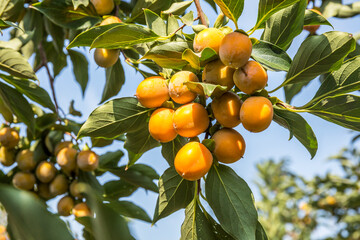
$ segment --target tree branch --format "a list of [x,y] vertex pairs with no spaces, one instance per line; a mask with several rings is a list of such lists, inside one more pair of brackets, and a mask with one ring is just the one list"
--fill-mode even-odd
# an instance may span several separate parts
[[198,0],[194,0],[195,5],[197,10],[198,17],[200,17],[200,22],[207,27],[208,27],[204,13],[202,10],[200,3],[200,1]]

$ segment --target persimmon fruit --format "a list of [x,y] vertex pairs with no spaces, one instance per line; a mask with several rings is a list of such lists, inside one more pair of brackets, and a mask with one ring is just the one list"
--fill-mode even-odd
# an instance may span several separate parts
[[149,131],[151,136],[156,140],[164,143],[172,141],[177,135],[177,133],[173,125],[173,116],[175,111],[173,109],[165,108],[160,108],[156,110],[155,110],[150,117],[149,124]]
[[241,123],[240,116],[241,101],[239,96],[236,94],[232,92],[227,92],[220,96],[221,97],[214,98],[211,104],[212,111],[215,118],[219,123],[225,127],[231,128],[235,127]]
[[246,145],[244,139],[240,133],[233,129],[229,128],[223,128],[216,132],[211,138],[215,141],[215,145],[214,154],[219,162],[230,164],[228,163],[233,163],[237,161],[242,158],[245,152]]
[[154,76],[145,79],[139,84],[136,91],[136,95],[135,95],[140,103],[145,107],[150,108],[160,107],[162,104],[170,99],[168,86],[166,81],[163,77],[159,76]]
[[233,77],[235,85],[243,92],[247,94],[252,94],[259,90],[263,89],[266,85],[268,80],[268,76],[266,71],[258,62],[254,61],[249,61],[242,67],[237,69],[234,74]]

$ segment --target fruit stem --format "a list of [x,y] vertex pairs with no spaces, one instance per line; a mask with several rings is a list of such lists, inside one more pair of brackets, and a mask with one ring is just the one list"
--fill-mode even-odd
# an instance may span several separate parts
[[205,18],[204,12],[203,12],[201,7],[200,2],[199,0],[194,0],[195,5],[197,10],[197,13],[200,18],[201,23],[207,27],[208,27],[208,25]]
[[201,179],[198,179],[196,185],[197,189],[196,193],[198,197],[200,193],[201,192],[201,188],[200,183],[201,185]]

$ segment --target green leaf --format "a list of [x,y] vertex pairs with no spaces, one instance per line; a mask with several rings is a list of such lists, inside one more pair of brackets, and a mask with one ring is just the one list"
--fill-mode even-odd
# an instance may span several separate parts
[[256,23],[254,27],[252,28],[251,33],[262,26],[272,15],[281,10],[296,3],[300,1],[301,0],[260,0],[259,3],[258,14]]
[[303,28],[305,10],[307,5],[307,0],[301,0],[301,1],[283,9],[279,11],[273,15],[266,21],[266,25],[261,39],[265,41],[270,42],[278,46],[283,49],[286,49],[290,45],[294,38],[302,32]]
[[231,235],[236,239],[242,240],[253,239],[255,238],[255,234],[257,222],[257,212],[253,202],[253,197],[250,189],[244,180],[237,175],[231,168],[224,165],[220,165],[216,168],[215,164],[210,170],[206,178],[205,189],[206,195],[208,202],[225,231]]
[[121,159],[124,155],[124,153],[120,150],[113,152],[108,152],[104,154],[102,154],[99,158],[99,169],[115,167],[117,167],[118,164]]
[[309,106],[318,101],[326,97],[331,96],[335,96],[360,90],[360,58],[359,56],[345,62],[339,69],[329,74],[327,74],[320,87],[311,101],[304,107]]
[[0,48],[0,70],[2,70],[7,72],[14,76],[18,77],[23,78],[37,79],[35,73],[30,65],[24,57],[18,52],[12,49],[6,48]]
[[110,172],[124,180],[136,186],[141,187],[154,192],[158,192],[158,189],[156,185],[153,181],[153,180],[158,178],[158,176],[156,172],[150,167],[146,165],[142,164],[136,164],[127,169],[125,166],[116,168],[106,169]]
[[159,195],[153,218],[153,223],[155,223],[162,218],[163,218],[182,208],[185,208],[191,201],[193,199],[195,183],[191,181],[187,181],[180,176],[173,167],[169,167],[160,178],[158,183],[159,187]]
[[171,15],[182,15],[185,11],[193,2],[194,1],[184,1],[180,2],[174,2],[167,10],[161,11],[161,16],[173,14]]
[[7,75],[0,74],[0,77],[8,83],[16,87],[17,90],[28,97],[32,100],[38,103],[43,106],[52,110],[55,112],[56,110],[54,105],[47,91],[42,88],[35,83],[31,81],[24,79],[17,79],[10,76],[5,76]]
[[318,145],[316,137],[312,129],[305,119],[297,113],[286,110],[278,107],[274,107],[274,121],[285,128],[289,130],[290,134],[289,141],[294,135],[298,139],[309,152],[312,158],[314,157],[318,149]]
[[190,65],[193,68],[198,71],[200,70],[200,59],[191,49],[187,49],[183,52],[182,57],[182,59],[187,61]]
[[189,11],[189,12],[184,15],[184,16],[180,18],[181,21],[188,26],[191,26],[193,24],[194,20],[193,11]]
[[115,96],[120,92],[121,88],[125,82],[125,75],[123,67],[119,58],[118,61],[112,66],[108,68],[106,68],[106,82],[100,103],[102,103],[112,97]]
[[32,4],[31,7],[35,9],[43,14],[56,25],[66,28],[75,29],[85,29],[91,27],[102,20],[97,14],[95,8],[90,3],[87,7],[83,6],[79,6],[75,12],[72,0],[59,0],[55,1],[51,0],[44,0],[44,1]]
[[326,120],[347,128],[355,130],[360,132],[360,97],[353,95],[340,95],[338,96],[332,96],[324,98],[320,100],[312,106],[305,108],[299,108],[305,111],[320,117]]
[[216,222],[208,213],[207,216],[208,220],[211,224],[212,229],[216,237],[215,239],[218,240],[233,240],[235,239],[226,232],[224,230],[221,225]]
[[92,112],[87,120],[81,128],[78,134],[78,137],[88,136],[95,137],[101,137],[114,138],[124,133],[128,132],[132,132],[140,129],[148,117],[149,113],[152,109],[145,108],[139,105],[136,98],[126,97],[112,100],[97,108]]
[[185,218],[183,223],[181,227],[181,236],[180,240],[187,240],[208,239],[215,239],[215,236],[207,219],[205,215],[201,210],[197,202],[197,197],[195,197],[186,208],[185,211]]
[[306,39],[301,45],[295,56],[285,80],[277,89],[286,85],[290,85],[285,90],[286,101],[290,102],[295,95],[300,91],[302,87],[321,74],[336,70],[340,67],[345,57],[355,49],[355,41],[349,33],[333,31],[322,34],[323,35],[312,36]]
[[15,22],[18,20],[19,16],[24,8],[24,0],[0,0],[0,18],[5,21],[8,21]]
[[2,33],[1,30],[2,28],[13,27],[19,30],[24,32],[25,31],[16,24],[10,21],[5,21],[1,19],[0,20],[0,33]]
[[77,10],[78,7],[82,5],[85,7],[87,7],[89,4],[89,0],[72,0],[74,8],[74,10]]
[[256,229],[256,238],[254,239],[259,240],[268,240],[268,238],[264,229],[260,223],[259,221],[258,221]]
[[50,21],[47,19],[46,18],[44,22],[45,28],[47,33],[51,36],[53,45],[54,45],[55,49],[58,53],[61,53],[63,49],[64,45],[65,36],[64,31],[62,28],[54,24]]
[[111,181],[110,181],[104,184],[103,186],[105,191],[105,195],[103,195],[107,198],[118,199],[122,197],[128,197],[138,189],[138,186],[132,184],[124,180],[120,179],[121,180]]
[[167,34],[166,29],[166,25],[162,18],[160,18],[160,16],[150,10],[146,9],[144,11],[145,15],[146,23],[149,29],[150,29],[155,33],[160,36],[166,36]]
[[333,27],[330,22],[328,22],[326,18],[323,15],[316,12],[310,9],[305,10],[304,25],[327,25],[331,27]]
[[358,1],[348,4],[347,5],[343,4],[341,0],[333,0],[329,1],[324,1],[321,6],[321,11],[325,18],[337,17],[338,18],[349,18],[357,15],[360,14],[359,3]]
[[125,148],[136,154],[143,153],[153,148],[160,146],[160,143],[156,140],[152,138],[149,132],[148,128],[148,124],[144,123],[141,127],[141,128],[134,132],[127,133],[126,136],[126,140],[124,145],[124,149]]
[[158,14],[163,10],[169,8],[173,2],[176,2],[173,0],[138,0],[133,8],[132,7],[131,17],[128,22],[137,22],[141,24],[145,24],[144,9],[148,9]]
[[103,195],[104,193],[104,189],[102,185],[101,185],[96,177],[93,172],[87,172],[79,170],[78,177],[79,182],[84,183],[85,183],[90,186],[93,191],[100,195]]
[[174,164],[174,160],[177,153],[187,142],[187,139],[178,135],[175,139],[169,142],[165,143],[161,143],[162,145],[162,149],[161,151],[162,155],[166,160],[169,164],[171,166],[175,165]]
[[158,45],[149,50],[143,57],[143,59],[150,59],[152,60],[161,67],[181,70],[187,63],[188,62],[182,59],[182,54],[186,49],[190,48],[190,44],[187,42],[170,42],[160,45]]
[[227,91],[227,87],[226,86],[216,85],[208,83],[198,82],[185,82],[184,85],[185,85],[192,91],[204,96],[214,97],[218,96]]
[[106,48],[113,49],[130,47],[136,44],[151,42],[166,39],[166,37],[161,37],[151,30],[143,26],[134,24],[130,24],[118,23],[116,26],[104,32],[96,37],[91,44],[91,48]]
[[34,113],[33,113],[31,105],[28,102],[18,91],[1,82],[0,83],[0,96],[6,105],[11,111],[13,114],[17,116],[19,120],[26,124],[31,132],[34,133],[35,129]]
[[10,39],[12,40],[6,41],[0,41],[0,48],[10,48],[17,51],[21,50],[21,48],[25,45],[30,41],[31,41],[34,36],[34,31],[30,32],[29,31],[22,34],[17,37]]
[[[63,221],[58,217],[48,211],[46,205],[27,191],[22,191],[6,185],[0,184],[0,203],[4,206],[9,218],[11,219],[11,225],[9,225],[10,229],[16,228],[16,232],[23,237],[20,239],[29,239],[46,240],[50,239],[57,240],[72,240],[73,238],[69,232],[67,227]],[[47,231],[44,231],[44,226],[46,226]]]
[[79,84],[82,90],[83,97],[87,86],[87,85],[89,77],[88,74],[88,70],[89,64],[85,56],[81,53],[77,51],[72,50],[68,50],[69,55],[72,62],[74,75],[76,80]]
[[151,220],[148,214],[140,207],[131,202],[127,201],[112,201],[107,205],[110,207],[116,212],[124,216],[131,218],[139,219],[144,221],[147,222],[151,223]]
[[291,59],[285,51],[279,47],[271,43],[255,39],[256,38],[251,38],[253,44],[252,55],[251,55],[257,62],[261,63],[263,67],[269,70],[276,71],[289,71],[292,60]]
[[214,1],[220,8],[225,15],[235,23],[236,28],[238,28],[237,23],[238,19],[241,15],[244,7],[244,0],[214,0]]

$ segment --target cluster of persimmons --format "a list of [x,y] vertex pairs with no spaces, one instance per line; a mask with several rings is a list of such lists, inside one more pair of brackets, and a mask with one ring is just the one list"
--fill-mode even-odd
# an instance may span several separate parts
[[[177,171],[183,178],[191,181],[200,179],[208,172],[213,162],[213,154],[219,162],[232,163],[243,157],[245,150],[245,142],[241,134],[232,129],[242,123],[245,129],[252,132],[261,132],[269,126],[273,117],[273,109],[271,101],[267,97],[259,96],[252,96],[262,90],[267,84],[268,77],[266,71],[258,62],[249,60],[252,50],[252,43],[248,36],[240,32],[233,32],[226,35],[220,30],[215,28],[207,28],[196,35],[194,40],[193,47],[196,52],[200,52],[208,46],[218,53],[220,59],[207,63],[203,70],[201,78],[202,82],[226,87],[226,92],[221,92],[211,101],[211,110],[207,111],[204,105],[198,103],[197,93],[190,90],[184,83],[189,82],[199,82],[199,77],[191,71],[177,71],[168,81],[160,76],[148,77],[137,86],[136,96],[141,105],[148,108],[157,108],[150,116],[149,125],[149,132],[153,138],[163,143],[174,140],[177,135],[190,138],[190,142],[183,146],[178,152],[174,161],[174,165]],[[214,119],[223,126],[210,137],[214,140],[215,146],[212,153],[205,145],[197,141],[197,136],[205,132],[209,133],[210,122]],[[232,90],[234,85],[245,94],[244,101]],[[171,109],[167,106],[176,106]],[[174,104],[169,104],[170,100]]]
[[37,162],[35,156],[35,152],[27,148],[21,148],[20,139],[18,131],[5,125],[0,131],[0,161],[2,165],[8,167],[13,166],[16,162],[16,166],[11,171],[12,183],[16,188],[30,191],[39,197],[45,200],[49,200],[57,196],[67,194],[59,200],[57,207],[58,213],[62,216],[69,216],[71,213],[78,217],[85,216],[90,216],[91,212],[87,204],[83,202],[82,187],[82,183],[78,181],[78,174],[79,170],[84,171],[92,171],[97,168],[99,159],[97,154],[90,150],[83,150],[78,152],[73,143],[69,141],[59,142],[52,150],[51,147],[46,148],[51,152],[51,157]]

